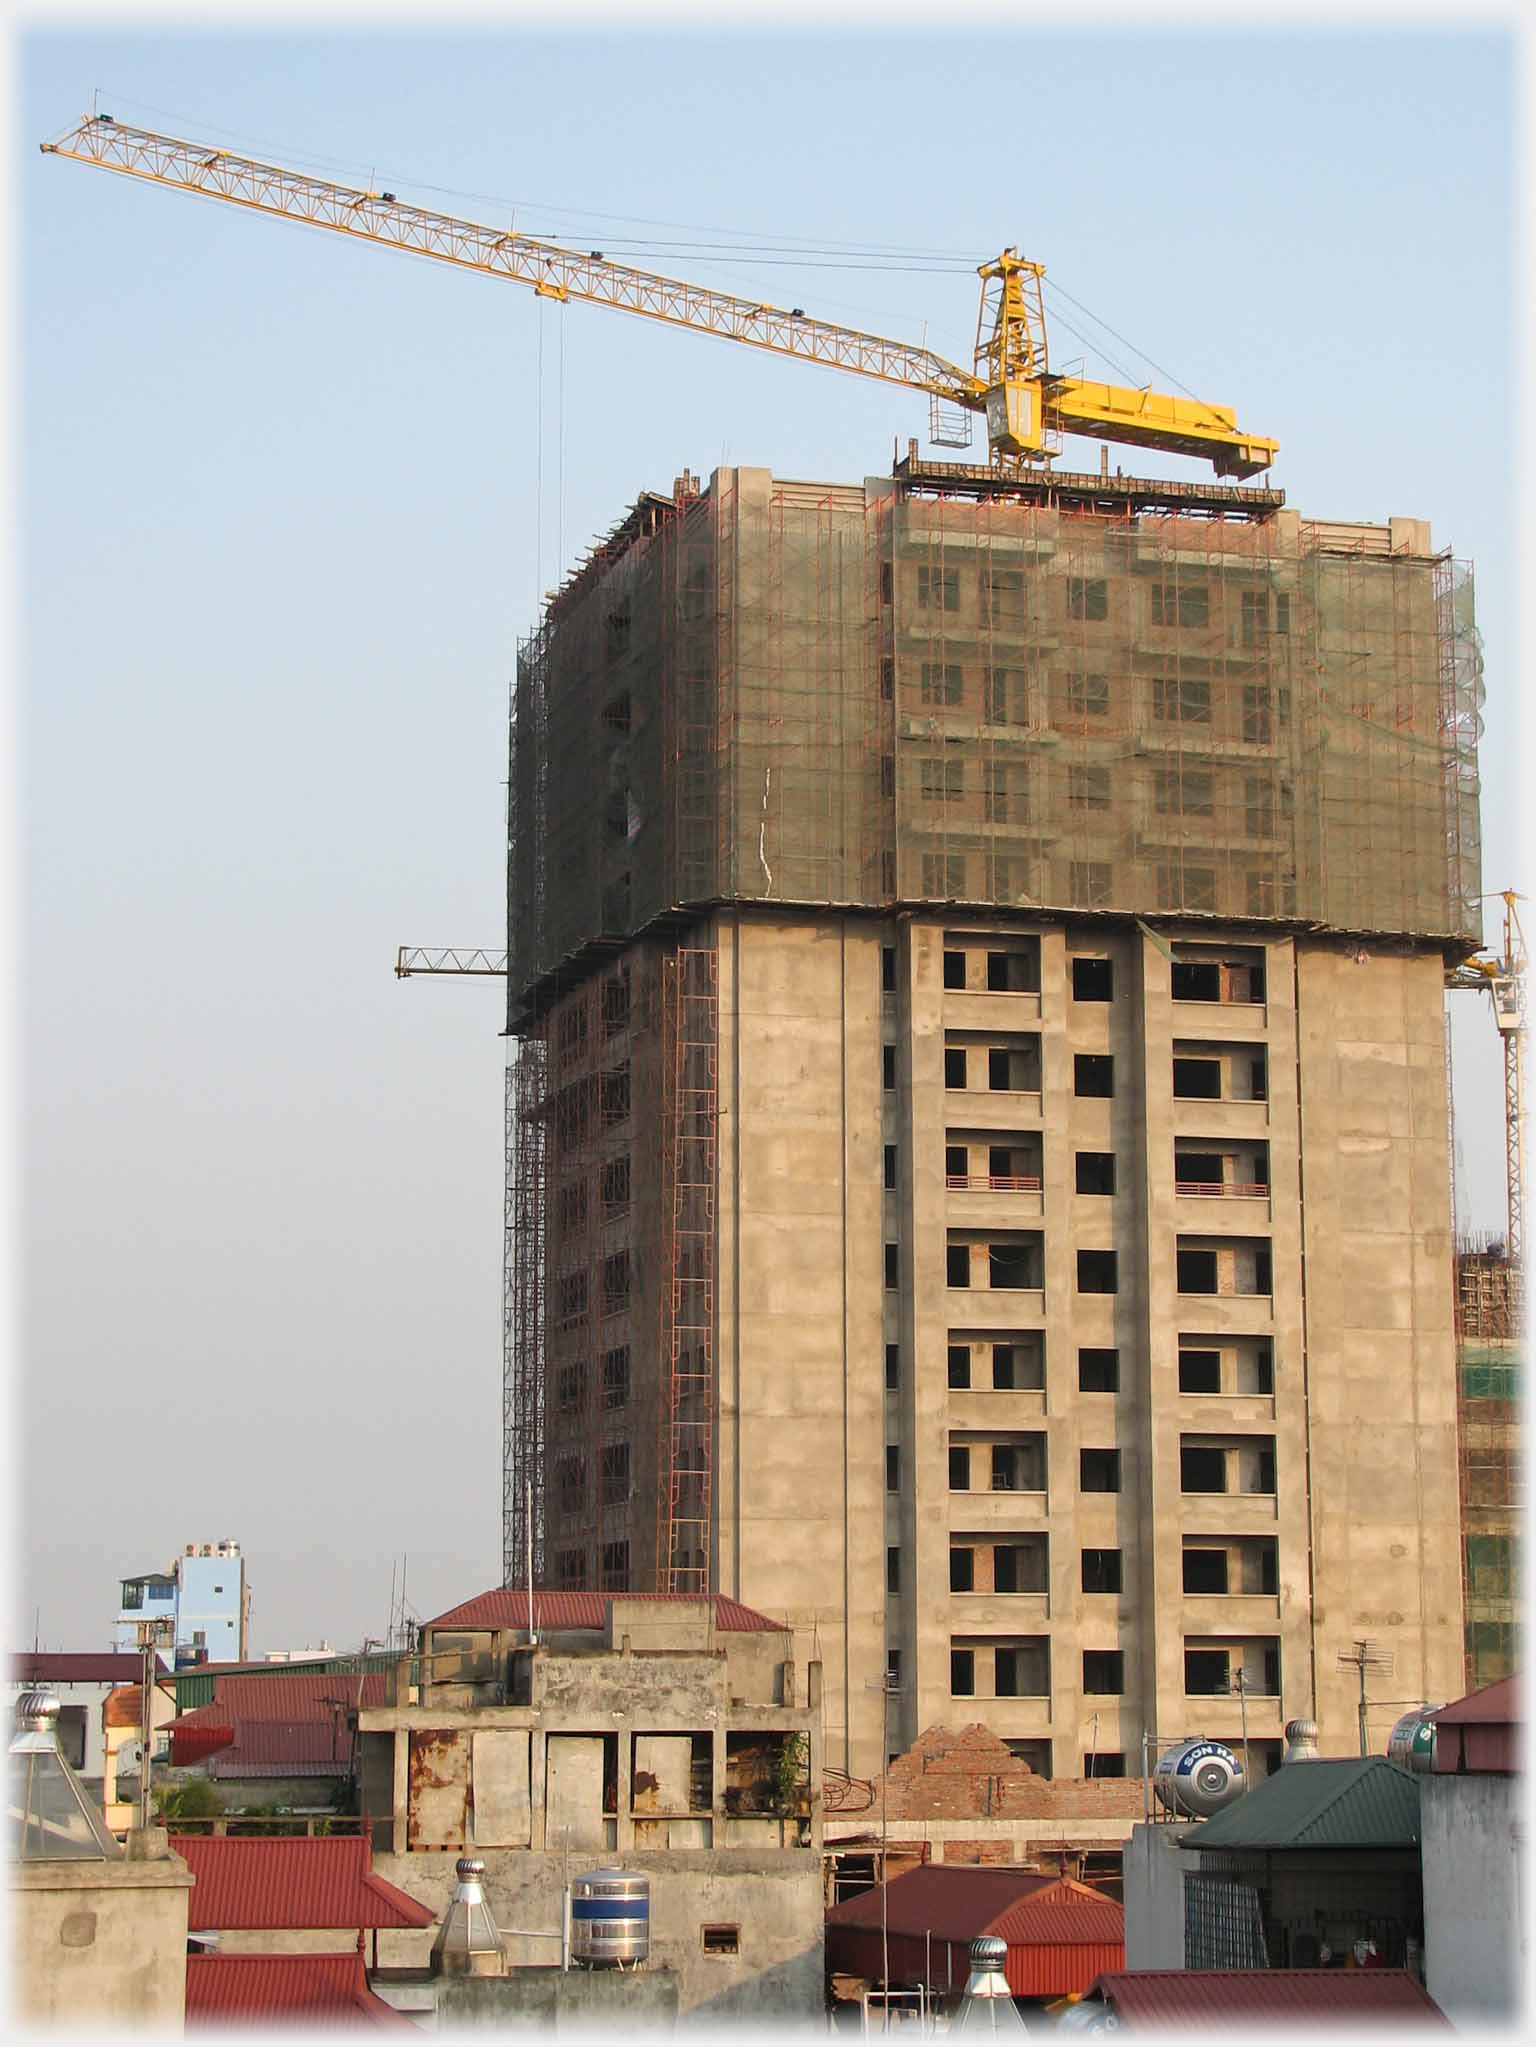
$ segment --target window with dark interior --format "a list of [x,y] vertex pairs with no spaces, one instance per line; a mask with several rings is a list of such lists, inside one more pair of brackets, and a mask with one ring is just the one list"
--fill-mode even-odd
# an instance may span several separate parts
[[883,1163],[884,1187],[888,1190],[895,1190],[897,1183],[897,1148],[893,1145],[886,1145],[883,1149]]
[[1177,1284],[1179,1293],[1215,1295],[1217,1291],[1217,1254],[1215,1250],[1186,1249],[1181,1247],[1176,1252]]
[[1090,1695],[1121,1695],[1124,1690],[1124,1657],[1121,1651],[1085,1650],[1083,1654],[1083,1692]]
[[1079,1293],[1114,1294],[1118,1291],[1117,1254],[1114,1250],[1079,1250],[1077,1254],[1077,1283]]
[[1087,1195],[1112,1196],[1116,1190],[1116,1162],[1114,1153],[1080,1152],[1075,1153],[1076,1192]]
[[1219,963],[1174,960],[1170,970],[1172,999],[1179,1001],[1219,1002],[1221,998],[1221,976]]
[[969,1288],[971,1265],[969,1246],[964,1244],[952,1244],[947,1247],[947,1266],[946,1273],[947,1285],[951,1288]]
[[901,1583],[901,1552],[899,1547],[887,1547],[886,1558],[886,1588],[888,1593],[899,1594]]
[[894,1243],[887,1243],[884,1248],[885,1287],[889,1290],[898,1290],[900,1283],[900,1267],[899,1246]]
[[1222,1448],[1186,1444],[1181,1447],[1180,1460],[1181,1490],[1185,1493],[1215,1494],[1227,1492],[1227,1456]]
[[968,1084],[966,1070],[967,1056],[964,1047],[946,1047],[944,1055],[944,1085],[947,1090],[964,1090]]
[[1221,1065],[1219,1060],[1176,1056],[1173,1061],[1173,1095],[1179,1099],[1198,1099],[1217,1100],[1221,1098]]
[[1110,959],[1083,956],[1072,959],[1072,991],[1074,1000],[1107,1002],[1113,999],[1113,964]]
[[1081,1572],[1082,1590],[1086,1593],[1119,1593],[1122,1589],[1122,1552],[1118,1549],[1091,1548],[1081,1551]]
[[949,1477],[949,1489],[953,1491],[969,1491],[971,1482],[970,1473],[971,1462],[970,1449],[965,1445],[951,1445],[948,1455]]
[[1228,1555],[1225,1549],[1186,1549],[1183,1554],[1183,1591],[1194,1595],[1226,1594],[1228,1590]]
[[975,1691],[975,1660],[973,1651],[966,1649],[951,1651],[951,1694],[957,1697],[972,1697]]
[[1230,1656],[1227,1650],[1185,1650],[1185,1693],[1194,1696],[1226,1695],[1231,1689]]
[[881,946],[881,981],[882,991],[887,993],[894,992],[896,987],[896,952],[893,946]]
[[897,1087],[896,1048],[893,1044],[884,1044],[882,1048],[882,1085],[885,1090],[892,1091]]
[[1179,1349],[1179,1389],[1182,1394],[1219,1394],[1221,1390],[1221,1358],[1218,1349]]
[[951,1591],[959,1593],[971,1592],[974,1588],[974,1550],[970,1546],[951,1547],[949,1555]]
[[1117,1349],[1087,1347],[1078,1349],[1079,1391],[1113,1393],[1118,1392],[1119,1358]]
[[1084,1755],[1084,1776],[1090,1778],[1124,1778],[1126,1774],[1126,1758],[1124,1752],[1104,1751],[1093,1751]]
[[945,950],[943,954],[943,984],[946,989],[955,990],[963,990],[966,985],[966,957],[964,952],[959,950]]
[[1077,1054],[1074,1059],[1074,1094],[1079,1097],[1109,1097],[1113,1095],[1113,1075],[1114,1063],[1111,1055]]
[[896,1493],[900,1491],[900,1448],[895,1445],[886,1445],[886,1491]]
[[1095,1448],[1080,1449],[1080,1491],[1087,1493],[1118,1493],[1120,1489],[1120,1453],[1117,1449]]
[[971,1387],[971,1349],[968,1344],[952,1345],[948,1346],[948,1387],[953,1390],[965,1390]]
[[1039,1263],[1036,1247],[1030,1243],[997,1242],[989,1246],[989,1282],[992,1288],[1017,1289],[1037,1288],[1040,1284]]
[[895,1343],[885,1345],[885,1388],[889,1391],[897,1391],[900,1387],[900,1345]]

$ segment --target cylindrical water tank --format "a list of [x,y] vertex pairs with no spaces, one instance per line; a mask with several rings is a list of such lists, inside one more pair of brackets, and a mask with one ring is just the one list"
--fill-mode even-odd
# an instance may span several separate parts
[[1169,1812],[1196,1818],[1209,1817],[1225,1807],[1247,1788],[1242,1763],[1236,1754],[1224,1744],[1212,1740],[1200,1739],[1185,1741],[1159,1759],[1153,1768],[1153,1786],[1160,1801]]
[[1433,1715],[1441,1708],[1427,1704],[1412,1709],[1399,1718],[1391,1730],[1387,1746],[1387,1757],[1409,1771],[1426,1772],[1434,1768],[1436,1731]]
[[635,1965],[649,1958],[649,1876],[616,1868],[602,1868],[575,1879],[572,1884],[571,1958],[574,1962],[590,1967]]

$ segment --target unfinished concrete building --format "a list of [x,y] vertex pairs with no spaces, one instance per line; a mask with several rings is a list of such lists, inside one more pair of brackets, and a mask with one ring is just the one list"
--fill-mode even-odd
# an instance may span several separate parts
[[556,1587],[724,1593],[785,1619],[826,1673],[827,1764],[866,1777],[931,1724],[981,1720],[1044,1774],[1139,1773],[1142,1742],[1204,1732],[1275,1755],[1287,1716],[1315,1717],[1335,1752],[1355,1746],[1355,1642],[1394,1656],[1394,1696],[1451,1697],[1461,1688],[1462,1621],[1443,970],[1477,942],[1477,655],[1469,579],[1415,519],[1347,526],[1303,519],[1277,491],[1088,476],[1021,477],[917,460],[844,487],[731,468],[641,501],[557,595],[518,666],[510,758],[507,1576]]

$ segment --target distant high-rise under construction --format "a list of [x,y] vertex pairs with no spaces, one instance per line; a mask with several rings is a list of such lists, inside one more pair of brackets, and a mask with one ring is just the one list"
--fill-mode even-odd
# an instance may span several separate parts
[[825,1669],[828,1762],[865,1776],[930,1723],[982,1720],[1046,1773],[1139,1771],[1144,1738],[1247,1738],[1256,1769],[1276,1757],[1287,1717],[1316,1718],[1326,1753],[1353,1750],[1363,1664],[1383,1739],[1403,1700],[1454,1698],[1462,1688],[1463,1609],[1443,973],[1478,941],[1477,654],[1469,579],[1414,518],[1373,525],[1310,522],[1268,490],[920,465],[856,486],[790,482],[747,468],[643,498],[553,600],[518,666],[510,758],[507,1575],[556,1587],[722,1592],[788,1620]]

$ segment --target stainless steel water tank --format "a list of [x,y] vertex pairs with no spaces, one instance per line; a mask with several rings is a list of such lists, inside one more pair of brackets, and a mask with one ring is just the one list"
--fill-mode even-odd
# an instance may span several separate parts
[[596,1870],[572,1881],[571,1960],[587,1967],[629,1966],[644,1962],[649,1956],[649,1876],[615,1867]]
[[1413,1772],[1426,1772],[1434,1769],[1436,1729],[1432,1716],[1442,1708],[1426,1704],[1412,1709],[1399,1718],[1391,1730],[1387,1746],[1387,1755],[1390,1760]]
[[1153,1769],[1153,1786],[1160,1801],[1169,1812],[1196,1818],[1209,1817],[1227,1806],[1247,1788],[1242,1762],[1224,1743],[1198,1738],[1181,1743],[1158,1760]]

